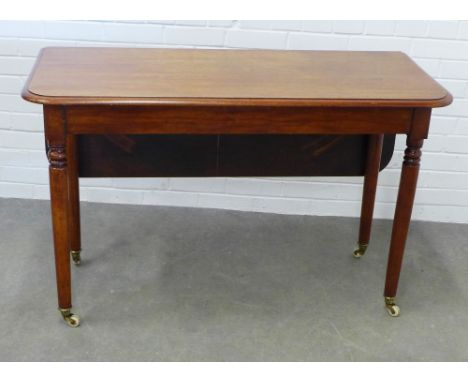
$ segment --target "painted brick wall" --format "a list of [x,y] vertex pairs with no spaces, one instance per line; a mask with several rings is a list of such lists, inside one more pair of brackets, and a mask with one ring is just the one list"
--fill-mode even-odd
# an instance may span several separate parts
[[[430,136],[424,147],[421,173],[414,214],[414,219],[468,223],[468,21],[209,21],[47,22],[0,21],[0,197],[48,199],[47,163],[44,151],[41,107],[24,101],[18,96],[40,48],[47,46],[126,46],[149,47],[226,48],[370,50],[398,50],[408,53],[423,68],[451,91],[455,101],[450,107],[434,111]],[[356,178],[221,178],[217,179],[98,179],[81,181],[82,200],[116,203],[193,206],[292,214],[359,216],[362,179]],[[396,151],[389,167],[380,175],[376,209],[376,217],[392,218],[393,214],[404,142],[399,138]]]

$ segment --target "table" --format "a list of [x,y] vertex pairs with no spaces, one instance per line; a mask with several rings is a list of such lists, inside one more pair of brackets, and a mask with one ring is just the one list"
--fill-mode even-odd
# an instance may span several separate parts
[[49,164],[52,221],[59,309],[68,326],[79,326],[79,316],[71,312],[71,258],[76,265],[81,261],[79,197],[79,177],[158,176],[310,176],[323,175],[364,176],[364,182],[359,237],[354,257],[362,257],[369,243],[378,174],[388,163],[393,153],[395,134],[403,134],[407,137],[389,252],[384,294],[385,306],[392,317],[401,313],[395,299],[416,188],[423,142],[427,138],[432,108],[450,105],[452,96],[424,72],[406,54],[395,52],[294,51],[98,48],[44,48],[22,92],[23,99],[43,105],[46,147]]

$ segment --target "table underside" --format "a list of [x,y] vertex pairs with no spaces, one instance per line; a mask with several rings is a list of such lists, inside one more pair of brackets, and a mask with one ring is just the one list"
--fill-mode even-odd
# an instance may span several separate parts
[[[77,140],[79,168],[78,175],[82,177],[205,177],[228,176],[364,176],[369,140],[369,135],[153,135],[79,135]],[[395,134],[387,134],[384,140],[380,170],[388,164],[393,154]]]

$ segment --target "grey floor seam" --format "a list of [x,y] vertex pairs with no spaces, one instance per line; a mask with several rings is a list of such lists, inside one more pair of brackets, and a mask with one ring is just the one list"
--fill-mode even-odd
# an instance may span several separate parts
[[384,310],[382,296],[391,226],[391,220],[375,220],[370,248],[362,259],[353,259],[352,252],[358,229],[358,219],[352,218],[279,215],[207,209],[82,203],[83,259],[81,266],[72,268],[74,309],[82,318],[82,326],[74,330],[64,325],[56,308],[56,293],[49,202],[17,199],[0,199],[0,281],[0,361],[377,361],[468,361],[468,225],[424,222],[412,222],[397,300],[403,312],[399,318],[390,318]]

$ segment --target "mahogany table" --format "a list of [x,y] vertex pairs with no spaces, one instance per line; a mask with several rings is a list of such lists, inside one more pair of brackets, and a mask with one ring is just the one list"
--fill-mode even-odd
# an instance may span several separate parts
[[393,153],[395,134],[403,134],[407,136],[390,246],[384,294],[386,308],[391,316],[398,316],[400,311],[395,299],[415,193],[423,141],[427,138],[432,108],[451,104],[452,96],[424,72],[405,54],[396,52],[205,50],[103,48],[47,48],[42,50],[22,94],[25,100],[43,104],[46,146],[49,163],[52,219],[59,309],[66,322],[72,327],[79,326],[79,317],[71,312],[71,277],[70,254],[74,264],[79,264],[81,248],[79,202],[79,177],[137,177],[290,176],[365,176],[358,245],[353,254],[358,258],[363,255],[369,243],[378,174],[388,163]]

